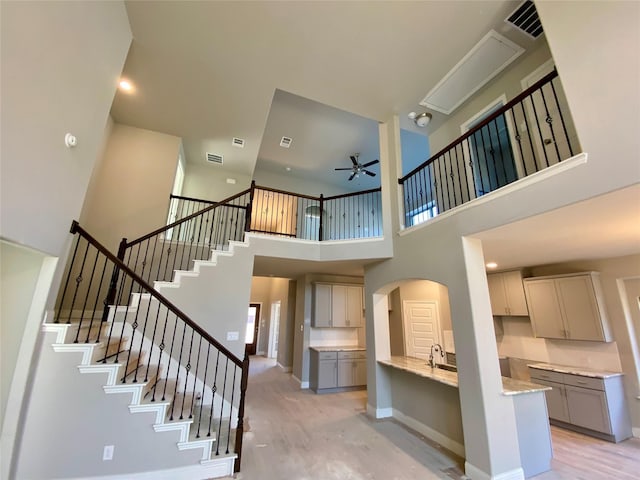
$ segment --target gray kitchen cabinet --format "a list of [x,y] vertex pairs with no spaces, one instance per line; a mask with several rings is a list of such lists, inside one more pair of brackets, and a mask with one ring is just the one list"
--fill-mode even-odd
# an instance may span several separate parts
[[608,411],[606,395],[604,391],[600,391],[566,385],[565,388],[565,395],[567,402],[567,407],[570,414],[570,423],[585,428],[609,434],[613,433],[611,427]]
[[362,300],[363,292],[363,288],[358,285],[348,285],[316,283],[313,289],[313,314],[311,327],[361,327],[363,324],[363,304]]
[[338,379],[337,360],[321,360],[318,364],[318,381],[317,388],[319,389],[334,388],[338,386]]
[[625,400],[622,379],[621,375],[606,376],[602,378],[539,369],[529,366],[532,382],[550,386],[553,390],[545,392],[549,417],[552,423],[584,433],[611,441],[618,442],[632,436],[631,423]]
[[310,388],[316,392],[321,389],[337,388],[338,384],[338,375],[337,364],[338,366],[337,352],[333,351],[324,351],[320,352],[314,349],[310,349],[310,361],[309,384]]
[[496,316],[525,316],[529,315],[523,284],[522,273],[519,271],[509,271],[505,272],[495,273],[487,275],[492,312]]
[[563,339],[597,341],[611,341],[611,337],[601,288],[597,271],[586,273],[528,278],[524,280],[524,285],[529,311],[535,337]]
[[366,385],[366,353],[361,351],[356,352],[338,352],[338,387],[348,387]]
[[366,352],[361,350],[351,351],[317,351],[313,346],[310,350],[310,388],[316,392],[345,387],[353,387],[366,385]]

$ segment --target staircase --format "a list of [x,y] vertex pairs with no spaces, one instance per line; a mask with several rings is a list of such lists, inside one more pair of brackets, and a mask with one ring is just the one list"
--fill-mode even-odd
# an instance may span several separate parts
[[[99,384],[102,396],[125,398],[130,419],[120,426],[123,438],[111,441],[116,445],[113,459],[100,464],[98,458],[90,475],[79,469],[79,477],[131,478],[204,479],[228,476],[239,470],[242,444],[244,404],[248,370],[248,356],[241,360],[174,305],[155,288],[167,291],[179,289],[184,279],[197,277],[201,271],[214,266],[219,256],[231,256],[233,251],[213,253],[210,259],[196,262],[194,271],[177,271],[173,282],[157,282],[153,288],[74,222],[71,230],[77,237],[66,279],[63,283],[57,312],[48,314],[49,321],[44,324],[45,340],[43,355],[48,355],[47,342],[55,353],[45,362],[40,361],[38,375],[44,378],[60,375],[69,363],[76,366],[80,378],[69,380],[69,390]],[[140,434],[140,451],[133,454],[137,468],[148,463],[137,473],[116,461],[131,454],[120,451],[127,439]],[[117,417],[123,415],[124,405],[110,405],[101,412],[91,412],[91,416]],[[76,399],[56,399],[61,404],[83,408]],[[23,478],[44,478],[27,470]],[[166,452],[163,459],[153,458],[153,452]],[[75,395],[93,397],[95,389]],[[63,396],[57,388],[52,396]],[[109,445],[105,445],[104,455],[108,456]],[[145,458],[145,452],[151,452],[150,458]]]

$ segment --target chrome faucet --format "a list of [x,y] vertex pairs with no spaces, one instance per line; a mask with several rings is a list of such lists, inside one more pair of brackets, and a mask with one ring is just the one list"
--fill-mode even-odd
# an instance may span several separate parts
[[434,356],[434,350],[438,353],[439,353],[442,358],[444,358],[444,352],[441,345],[437,343],[436,343],[431,346],[431,348],[429,358],[429,364],[431,368],[435,368],[437,364],[436,364]]

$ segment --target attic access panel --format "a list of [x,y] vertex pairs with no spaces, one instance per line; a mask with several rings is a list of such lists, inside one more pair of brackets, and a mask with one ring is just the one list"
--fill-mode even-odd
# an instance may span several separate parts
[[430,109],[449,115],[463,103],[522,54],[524,49],[492,29],[488,34],[483,37],[443,78],[425,97],[420,104]]

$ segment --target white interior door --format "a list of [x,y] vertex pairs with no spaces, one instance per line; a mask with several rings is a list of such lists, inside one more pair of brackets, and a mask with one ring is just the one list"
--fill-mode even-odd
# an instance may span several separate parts
[[431,350],[431,346],[436,343],[440,343],[440,329],[437,302],[433,301],[415,301],[405,300],[403,303],[403,317],[405,328],[405,352],[407,356],[428,360]]
[[271,304],[271,316],[269,333],[268,356],[270,358],[277,358],[279,334],[280,313],[281,303],[282,302],[278,301]]

